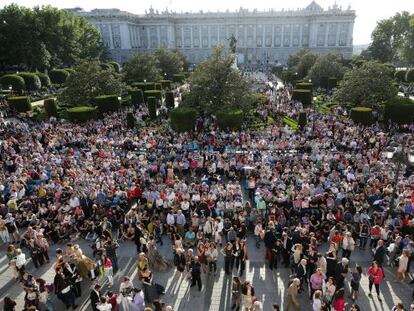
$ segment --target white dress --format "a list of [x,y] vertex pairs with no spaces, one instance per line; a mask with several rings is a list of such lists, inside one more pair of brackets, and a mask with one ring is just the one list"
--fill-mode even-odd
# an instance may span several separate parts
[[403,273],[405,273],[407,271],[408,261],[409,258],[406,256],[402,255],[397,259],[399,259],[398,266],[398,272]]
[[127,311],[131,310],[130,305],[131,305],[131,301],[132,299],[128,295],[124,295],[122,294],[123,292],[128,290],[129,289],[133,290],[133,285],[131,281],[127,282],[122,282],[120,286],[119,293],[118,297],[119,297],[118,303],[119,305],[119,311]]

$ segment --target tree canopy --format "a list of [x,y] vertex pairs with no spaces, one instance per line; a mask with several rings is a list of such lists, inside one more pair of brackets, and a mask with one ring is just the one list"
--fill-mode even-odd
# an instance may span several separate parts
[[18,66],[32,71],[41,70],[52,67],[69,67],[76,63],[79,59],[95,59],[100,57],[103,51],[99,33],[87,20],[86,18],[77,16],[69,12],[48,6],[40,7],[36,7],[32,9],[21,7],[13,4],[0,9],[0,55],[0,66],[4,69],[8,66]]
[[211,112],[236,107],[243,107],[247,101],[247,95],[250,89],[250,83],[242,76],[240,72],[232,67],[234,60],[234,54],[230,54],[226,55],[224,46],[220,46],[213,49],[212,54],[207,60],[199,64],[189,78],[190,92],[187,97],[186,104],[197,108],[204,111]]
[[372,33],[372,42],[365,53],[363,55],[369,59],[377,60],[383,62],[390,62],[403,65],[410,65],[414,64],[414,54],[413,50],[414,46],[414,15],[404,11],[405,12],[399,13],[390,18],[382,20],[378,22],[376,27]]
[[341,58],[336,54],[330,54],[332,53],[321,56],[319,56],[313,65],[309,70],[307,78],[312,80],[313,84],[320,85],[321,79],[323,77],[329,77],[327,78],[333,77],[338,79],[341,79],[346,69],[342,64]]
[[152,54],[145,53],[141,53],[135,55],[126,62],[123,67],[124,79],[127,81],[140,82],[145,80],[150,81],[158,81],[162,79],[161,70],[159,66],[160,64],[157,58]]
[[179,51],[162,48],[155,51],[154,55],[158,61],[158,65],[163,75],[166,74],[167,78],[171,78],[175,74],[183,71],[184,63],[182,55],[181,56]]
[[343,79],[340,83],[334,95],[334,101],[349,103],[356,106],[370,106],[372,107],[380,103],[388,100],[392,98],[397,94],[397,90],[393,85],[393,81],[391,73],[392,69],[388,66],[374,61],[363,62],[362,65],[346,72]]
[[64,85],[65,89],[59,97],[59,100],[71,106],[78,106],[91,105],[96,96],[107,95],[120,94],[123,85],[121,81],[121,76],[117,73],[116,73],[112,67],[107,68],[102,66],[98,61],[84,61],[75,66],[75,72],[68,77]]

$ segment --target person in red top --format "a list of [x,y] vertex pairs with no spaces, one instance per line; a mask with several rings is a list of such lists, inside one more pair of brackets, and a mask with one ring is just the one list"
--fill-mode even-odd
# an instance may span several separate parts
[[372,297],[371,291],[372,289],[372,285],[375,285],[375,287],[379,301],[382,302],[382,300],[380,297],[380,293],[379,286],[384,276],[382,268],[380,267],[376,261],[373,261],[372,265],[371,266],[368,270],[369,286],[369,292],[368,297]]
[[371,238],[370,247],[374,247],[375,248],[381,236],[381,230],[380,226],[376,225],[372,227],[371,232]]
[[346,303],[344,297],[344,289],[342,288],[340,289],[339,289],[335,295],[335,299],[333,303],[333,307],[335,311],[344,311],[345,309]]

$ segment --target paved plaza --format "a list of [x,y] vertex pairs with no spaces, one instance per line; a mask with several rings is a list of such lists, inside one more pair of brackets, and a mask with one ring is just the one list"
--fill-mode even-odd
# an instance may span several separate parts
[[[187,279],[180,279],[174,268],[167,271],[155,273],[155,281],[166,287],[166,293],[162,298],[162,302],[173,305],[175,311],[222,311],[231,309],[231,278],[226,276],[223,269],[223,259],[220,255],[218,266],[219,270],[216,276],[207,274],[202,277],[204,287],[200,293],[195,287],[190,288]],[[253,237],[248,237],[248,259],[244,279],[253,283],[258,300],[263,303],[263,310],[271,310],[272,304],[277,303],[283,306],[286,298],[286,290],[289,283],[289,269],[281,268],[272,272],[264,263],[264,245],[260,249],[256,249]],[[365,269],[361,284],[360,296],[357,302],[362,310],[391,310],[396,303],[402,302],[407,308],[411,301],[413,286],[406,283],[395,283],[394,269],[385,266],[386,277],[381,284],[383,299],[382,305],[377,299],[375,293],[372,298],[368,298],[368,279],[366,275],[367,268],[370,264],[372,257],[369,250],[362,251],[358,249],[351,256],[351,268],[357,262]],[[118,252],[120,271],[116,274],[115,283],[111,290],[118,291],[121,277],[127,275],[133,279],[134,285],[139,286],[136,274],[136,256],[135,245],[131,242],[122,242]],[[0,280],[0,292],[1,300],[7,295],[17,299],[18,305],[17,310],[22,310],[24,292],[12,278],[11,271],[7,265],[7,259],[5,255],[1,257]],[[51,263],[36,269],[30,262],[27,269],[35,276],[44,278],[53,282],[54,273],[51,267],[53,263],[54,251],[59,245],[53,245],[49,251],[52,255]],[[91,310],[89,300],[90,282],[85,281],[81,298],[77,300],[81,310]],[[164,245],[159,248],[160,252],[172,260],[172,250],[168,238],[163,236]],[[312,310],[307,290],[300,295],[301,310]],[[84,252],[90,256],[92,252],[89,241],[80,241],[75,242],[80,244]],[[63,304],[53,295],[52,301],[57,310],[64,308]],[[347,286],[346,297],[349,293],[349,287]],[[0,251],[5,252],[4,244]],[[103,292],[109,289],[105,285]],[[348,297],[347,302],[352,303]],[[324,250],[324,244],[321,249]]]

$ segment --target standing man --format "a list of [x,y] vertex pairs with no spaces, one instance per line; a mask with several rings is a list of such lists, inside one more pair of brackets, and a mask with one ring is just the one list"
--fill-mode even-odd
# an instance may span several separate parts
[[195,256],[194,259],[193,263],[191,264],[191,268],[190,273],[191,271],[192,282],[191,287],[196,285],[196,283],[197,283],[199,291],[201,291],[202,287],[201,276],[201,264],[200,264],[198,256]]
[[95,284],[90,294],[90,297],[92,309],[94,311],[99,311],[99,308],[98,310],[97,306],[100,302],[101,295],[100,292],[101,287],[99,284]]
[[384,241],[383,240],[379,240],[375,249],[374,250],[374,261],[376,261],[381,268],[384,262],[386,254],[386,249],[384,245]]
[[106,242],[105,250],[107,255],[111,261],[112,263],[113,273],[115,274],[118,270],[118,261],[117,257],[116,250],[119,246],[118,243],[109,239],[107,243]]
[[344,281],[348,273],[348,268],[349,260],[345,257],[344,256],[339,264],[338,262],[335,273],[335,278],[337,286],[337,290],[338,289],[344,288]]

